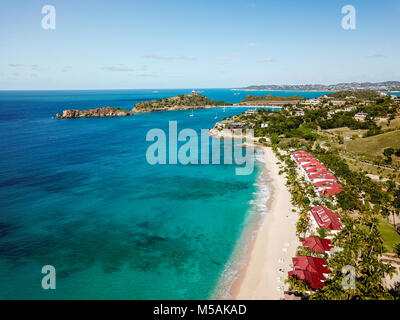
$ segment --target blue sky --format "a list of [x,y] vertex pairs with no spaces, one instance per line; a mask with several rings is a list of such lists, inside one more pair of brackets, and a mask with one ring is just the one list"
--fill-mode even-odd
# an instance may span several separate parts
[[[237,87],[255,84],[295,84],[318,83],[328,84],[340,82],[400,80],[400,0],[354,0],[342,1],[250,0],[178,1],[160,0],[132,1],[72,0],[2,0],[0,4],[0,89],[108,89]],[[41,27],[42,7],[49,4],[56,8],[56,30],[45,30]],[[356,30],[345,30],[341,27],[342,7],[349,4],[356,8]]]

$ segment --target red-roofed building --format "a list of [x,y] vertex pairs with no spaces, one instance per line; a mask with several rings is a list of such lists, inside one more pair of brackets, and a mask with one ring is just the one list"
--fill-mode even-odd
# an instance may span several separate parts
[[318,191],[321,196],[330,196],[330,195],[334,196],[341,193],[343,190],[344,189],[337,187],[333,187],[335,188],[328,188],[321,190]]
[[304,157],[302,158],[296,160],[296,161],[301,164],[304,164],[309,163],[315,161],[317,161],[312,157]]
[[341,188],[342,186],[341,184],[336,182],[337,181],[329,180],[324,180],[322,181],[321,181],[313,183],[313,186],[316,188],[331,188],[336,187]]
[[333,176],[332,171],[331,173],[328,169],[322,168],[311,168],[306,170],[306,176],[308,180],[310,180],[309,177],[310,176],[313,174],[326,174],[332,176]]
[[333,246],[331,244],[331,240],[327,239],[323,239],[314,237],[309,237],[302,240],[302,244],[303,246],[308,248],[315,252],[320,253],[324,253],[331,250]]
[[314,183],[321,181],[337,181],[336,177],[330,174],[315,173],[313,174],[308,175],[308,180]]
[[[317,206],[311,209],[314,224],[315,222],[316,227],[328,229],[334,232],[338,232],[342,229],[342,225],[340,221],[340,216],[329,209],[325,207],[321,206]],[[328,189],[324,191],[328,191],[330,190]]]
[[318,167],[316,168],[323,167],[317,160],[316,160],[303,164],[302,162],[301,167],[305,170],[309,168],[313,168]]
[[307,157],[311,157],[313,156],[309,153],[304,151],[296,151],[298,152],[293,152],[291,155],[292,159],[295,161],[296,161],[301,158]]
[[331,272],[329,270],[327,267],[327,262],[322,258],[313,257],[309,256],[299,256],[292,258],[293,264],[295,270],[306,270],[311,272],[315,272],[323,274],[327,274]]
[[301,280],[302,280],[306,281],[309,285],[311,289],[316,290],[317,290],[325,285],[324,281],[325,279],[323,275],[319,273],[306,271],[307,270],[296,270],[288,272],[289,277],[295,277]]

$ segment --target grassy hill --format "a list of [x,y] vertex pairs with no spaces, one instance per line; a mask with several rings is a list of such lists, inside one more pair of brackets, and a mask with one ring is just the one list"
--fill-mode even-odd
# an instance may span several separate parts
[[328,94],[327,96],[330,97],[338,99],[344,99],[347,97],[354,97],[360,99],[366,99],[373,100],[378,98],[380,94],[376,91],[370,90],[358,90],[354,91],[350,90],[343,90],[345,91],[340,91]]
[[144,101],[136,104],[133,110],[131,110],[135,112],[140,111],[146,112],[153,111],[174,110],[185,109],[189,107],[204,107],[208,106],[229,105],[233,104],[217,101],[211,100],[206,97],[196,93],[186,95],[180,95],[168,98],[160,99],[152,101]]
[[269,104],[273,103],[275,104],[296,103],[294,102],[305,100],[303,97],[297,95],[287,96],[288,97],[278,96],[269,94],[267,95],[261,96],[249,95],[244,98],[240,104],[244,105],[255,104]]
[[391,147],[396,149],[400,149],[400,130],[389,132],[366,138],[353,140],[351,141],[345,142],[346,149],[348,152],[370,156],[381,156],[384,149]]

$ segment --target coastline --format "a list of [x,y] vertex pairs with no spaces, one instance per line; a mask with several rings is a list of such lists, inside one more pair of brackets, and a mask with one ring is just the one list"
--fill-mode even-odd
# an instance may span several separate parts
[[290,268],[291,262],[291,258],[294,256],[299,243],[296,233],[296,224],[298,217],[296,213],[292,212],[291,195],[285,184],[286,182],[284,176],[279,174],[280,169],[278,164],[278,160],[270,147],[263,147],[267,173],[269,177],[272,190],[272,195],[267,203],[268,210],[264,219],[250,248],[245,268],[241,271],[237,280],[232,287],[232,298],[240,300],[278,300],[284,298],[284,291],[287,286],[283,283],[287,276],[287,272]]
[[[265,175],[266,179],[258,179],[270,190],[270,195],[265,199],[266,209],[265,214],[253,220],[242,232],[228,268],[234,268],[238,270],[229,270],[223,274],[216,294],[218,299],[251,300],[279,300],[284,298],[284,291],[288,288],[284,283],[291,264],[291,259],[295,254],[296,250],[300,243],[296,235],[296,223],[298,219],[297,213],[292,211],[294,207],[291,203],[291,195],[287,187],[284,175],[279,175],[280,170],[277,159],[271,147],[267,147],[246,141],[243,145],[262,149],[265,165],[260,175]],[[216,138],[223,138],[223,134],[215,130],[210,130],[210,134]],[[235,272],[234,278],[230,279],[225,274]],[[232,138],[243,138],[232,135]],[[225,291],[220,289],[225,286]]]

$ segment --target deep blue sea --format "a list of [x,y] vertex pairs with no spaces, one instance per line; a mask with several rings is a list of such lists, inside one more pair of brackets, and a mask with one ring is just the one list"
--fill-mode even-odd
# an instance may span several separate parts
[[[223,117],[243,112],[243,108],[211,109],[195,111],[195,117],[189,117],[190,111],[159,112],[120,118],[97,118],[58,120],[52,117],[65,109],[82,109],[109,106],[131,109],[137,102],[188,93],[187,89],[168,90],[49,91],[0,91],[0,299],[205,299],[211,296],[231,256],[241,232],[254,212],[257,183],[262,164],[249,176],[235,176],[236,165],[149,165],[144,154],[151,143],[146,141],[146,133],[154,127],[167,131],[169,121],[178,121],[178,129],[191,128],[197,131],[210,128]],[[236,94],[228,89],[204,89],[204,95],[212,99],[233,102],[240,102],[247,93]],[[56,269],[56,290],[44,290],[41,285],[43,265],[53,265]],[[282,95],[300,94],[305,97],[315,97],[324,93],[308,92],[267,92]],[[252,92],[247,94],[267,94],[264,92]]]

